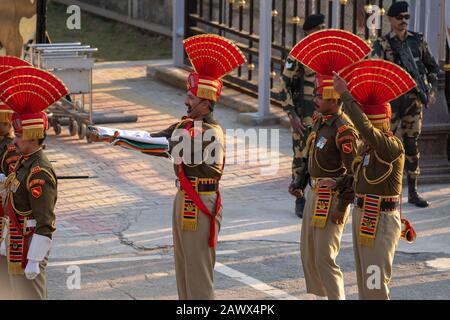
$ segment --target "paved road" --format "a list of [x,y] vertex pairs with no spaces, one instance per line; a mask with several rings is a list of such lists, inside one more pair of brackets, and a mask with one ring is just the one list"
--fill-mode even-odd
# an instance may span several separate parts
[[[67,130],[63,130],[63,134],[57,138],[50,132],[47,151],[59,175],[91,175],[97,177],[89,180],[64,180],[60,182],[57,210],[58,226],[48,270],[49,298],[54,299],[176,299],[171,230],[171,215],[175,176],[170,161],[147,156],[107,145],[86,143],[68,135]],[[288,129],[275,127],[262,128],[272,130],[269,134],[279,133],[279,148],[264,156],[262,146],[253,146],[250,151],[260,153],[262,161],[239,165],[229,159],[222,182],[224,213],[224,219],[219,239],[218,260],[215,277],[217,299],[312,299],[305,291],[305,285],[299,255],[300,220],[293,214],[294,200],[286,191],[290,180],[291,140]],[[450,299],[450,215],[447,209],[450,205],[450,185],[422,187],[425,196],[432,201],[432,209],[422,210],[403,204],[404,212],[413,221],[420,237],[414,245],[401,243],[396,258],[393,272],[392,295],[394,299]],[[139,123],[116,125],[121,128],[157,131],[177,121],[184,113],[184,92],[145,78],[145,65],[150,62],[97,64],[94,75],[95,107],[96,111],[113,111],[139,114]],[[348,299],[357,299],[357,292],[350,230],[351,219],[346,228],[338,260],[344,272]],[[218,104],[216,114],[225,129],[254,129],[236,123],[237,113]],[[268,168],[266,159],[279,159],[279,168],[276,173],[262,175],[262,169]],[[79,269],[81,276],[80,289],[73,289],[73,275]],[[227,142],[232,144],[232,132],[228,131]]]

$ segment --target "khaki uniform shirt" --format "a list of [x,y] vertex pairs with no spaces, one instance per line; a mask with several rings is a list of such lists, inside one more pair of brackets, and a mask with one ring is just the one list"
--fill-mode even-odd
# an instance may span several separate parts
[[353,184],[353,178],[351,168],[358,151],[358,138],[355,130],[351,122],[343,112],[339,111],[337,115],[327,116],[320,115],[315,122],[307,147],[309,147],[308,158],[308,169],[309,173],[312,178],[334,178],[337,182],[338,200],[338,209],[343,212],[354,199]]
[[345,92],[341,97],[344,104],[344,109],[362,138],[366,142],[367,146],[359,156],[357,162],[354,166],[355,174],[355,192],[358,194],[368,194],[384,196],[395,196],[401,194],[402,190],[402,183],[405,155],[403,144],[397,137],[391,134],[383,132],[373,126],[368,118],[362,111],[359,104],[354,99],[349,92]]
[[[195,126],[190,130],[191,136],[199,137],[192,139],[190,143],[191,147],[190,154],[185,154],[185,150],[181,150],[180,144],[186,136],[181,134],[186,126],[193,119],[184,119],[179,122],[160,132],[156,133],[152,133],[152,137],[166,137],[169,141],[169,150],[175,158],[179,153],[183,158],[183,167],[186,177],[209,178],[219,180],[223,174],[224,156],[224,135],[222,129],[212,113],[204,118],[201,124],[201,128],[202,132],[197,132]],[[178,167],[176,164],[174,168],[176,176],[178,173]],[[199,145],[196,148],[194,147],[198,140]]]

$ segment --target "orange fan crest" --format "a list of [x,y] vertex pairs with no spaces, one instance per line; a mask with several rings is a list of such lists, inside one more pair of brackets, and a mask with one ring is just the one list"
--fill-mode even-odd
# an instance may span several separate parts
[[19,114],[34,113],[41,112],[54,103],[58,101],[63,97],[69,93],[65,86],[57,77],[50,73],[30,66],[12,68],[5,71],[0,74],[0,99],[12,109]]
[[403,69],[397,65],[387,61],[378,59],[365,60],[360,61],[346,68],[340,72],[340,76],[346,81],[350,92],[355,99],[362,105],[380,105],[385,104],[397,98],[415,88],[416,84],[412,77]]
[[361,38],[347,31],[336,29],[327,29],[318,31],[304,38],[291,50],[290,55],[303,64],[320,75],[328,76],[332,76],[333,72],[337,72],[350,65],[365,58],[371,51],[370,46]]
[[202,76],[210,77],[214,79],[220,79],[227,74],[246,62],[245,57],[238,47],[231,41],[223,37],[212,34],[205,34],[191,37],[185,40],[184,41],[184,46],[187,54],[196,73]]

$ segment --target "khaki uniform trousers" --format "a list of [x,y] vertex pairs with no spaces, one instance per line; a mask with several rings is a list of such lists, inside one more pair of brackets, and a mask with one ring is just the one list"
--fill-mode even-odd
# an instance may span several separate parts
[[[32,280],[28,280],[25,275],[8,275],[7,259],[3,256],[0,258],[1,262],[2,281],[3,279],[3,269],[8,277],[10,291],[8,300],[47,300],[46,272],[46,267],[48,263],[48,254],[44,261],[40,262],[40,274],[36,278]],[[31,244],[32,237],[30,237],[28,244]]]
[[10,275],[9,279],[12,290],[14,300],[47,300],[47,296],[46,277],[45,273],[46,271],[47,260],[40,264],[40,274],[36,278],[32,280],[28,280],[25,275]]
[[[336,262],[336,258],[339,252],[341,240],[345,225],[338,225],[332,222],[330,216],[333,210],[337,210],[337,200],[336,193],[333,197],[331,205],[330,212],[326,225],[323,229],[311,226],[317,194],[308,186],[306,190],[306,201],[301,233],[301,257],[306,281],[307,293],[313,294],[322,297],[327,297],[331,300],[341,300],[345,298],[343,274]],[[345,224],[349,214],[349,209],[346,210]]]
[[0,256],[0,300],[9,300],[13,299],[12,293],[12,289],[10,285],[9,278],[7,259],[5,256]]
[[362,215],[361,209],[355,207],[352,214],[353,224],[353,242],[359,295],[360,300],[390,300],[389,284],[391,279],[393,262],[396,248],[401,235],[401,221],[399,211],[389,212],[380,212],[378,227],[376,235],[375,242],[373,247],[363,246],[358,244],[359,230],[359,226]]
[[[199,210],[198,215],[198,226],[197,231],[185,231],[181,230],[182,222],[183,191],[178,191],[174,201],[173,212],[173,235],[175,262],[175,268],[179,300],[210,300],[214,299],[214,269],[216,258],[216,249],[209,247],[210,225],[210,217]],[[204,194],[200,193],[200,197],[207,208],[214,214],[217,198],[217,194]],[[222,207],[216,218],[216,241],[220,229],[222,218]]]

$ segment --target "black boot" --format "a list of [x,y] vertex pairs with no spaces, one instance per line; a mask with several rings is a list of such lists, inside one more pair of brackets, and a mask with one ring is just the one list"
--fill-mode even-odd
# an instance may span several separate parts
[[299,218],[303,218],[303,212],[305,205],[305,198],[303,197],[299,197],[301,198],[297,198],[295,204],[295,213]]
[[426,200],[419,196],[418,192],[417,191],[417,178],[408,176],[407,178],[408,184],[408,202],[417,206],[418,207],[425,208],[429,206],[429,204]]

